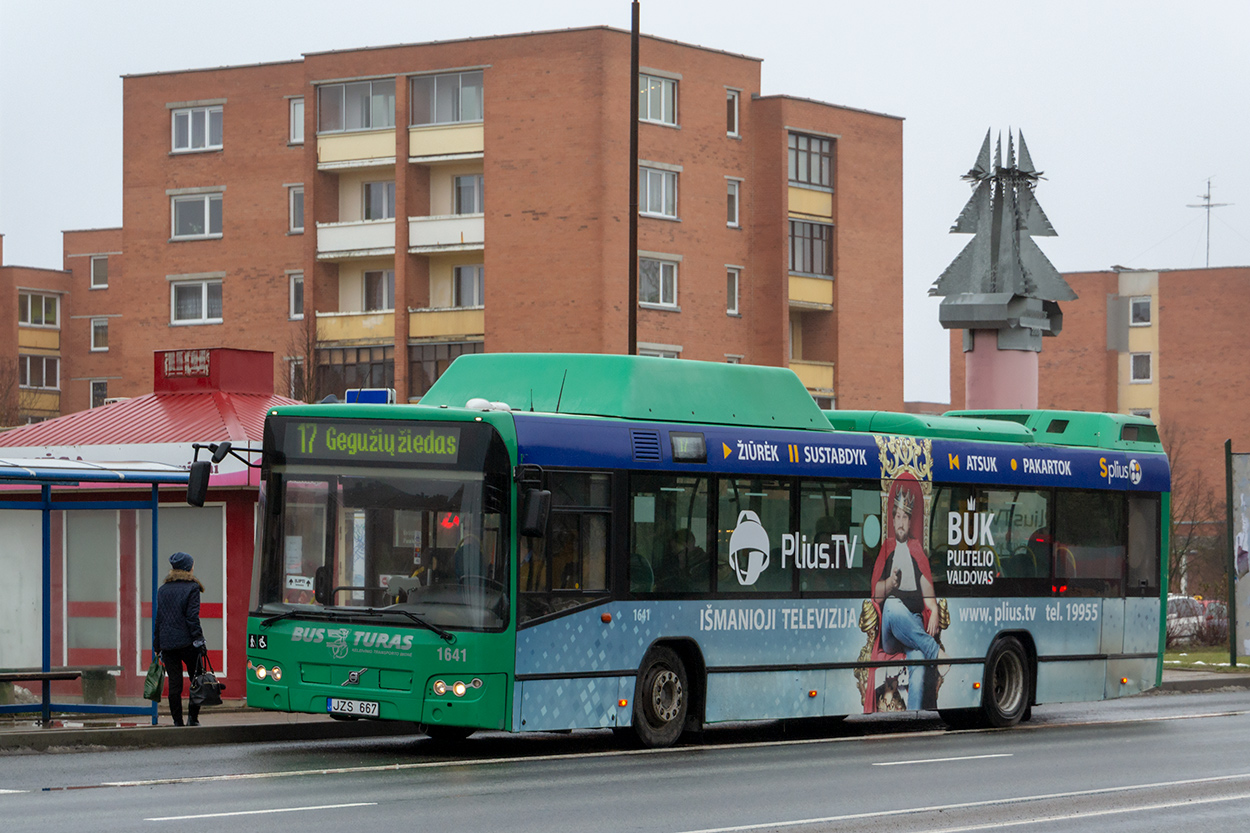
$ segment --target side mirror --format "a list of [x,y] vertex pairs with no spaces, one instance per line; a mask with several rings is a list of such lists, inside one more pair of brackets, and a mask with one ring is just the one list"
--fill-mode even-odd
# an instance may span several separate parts
[[188,482],[186,502],[190,505],[198,507],[203,507],[206,498],[212,466],[209,461],[196,461],[191,464]]
[[519,534],[528,537],[543,537],[547,526],[551,500],[551,494],[550,490],[528,489],[525,494],[519,525]]
[[320,604],[324,606],[331,606],[330,570],[325,566],[321,566],[316,568],[314,576],[314,599]]
[[229,453],[231,449],[231,442],[223,442],[215,445],[212,449],[212,455],[211,460],[213,464],[220,463]]

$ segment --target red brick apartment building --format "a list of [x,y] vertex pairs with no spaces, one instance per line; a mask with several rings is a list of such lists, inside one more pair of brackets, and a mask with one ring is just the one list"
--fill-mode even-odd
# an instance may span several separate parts
[[[1123,270],[1064,274],[1079,299],[1062,304],[1063,328],[1058,337],[1045,339],[1039,365],[1039,403],[1040,407],[1133,413],[1149,416],[1159,427],[1165,440],[1183,440],[1183,466],[1217,498],[1222,522],[1225,483],[1224,442],[1231,437],[1235,451],[1250,451],[1250,400],[1244,388],[1250,362],[1244,343],[1246,324],[1250,319],[1250,267],[1153,271]],[[964,368],[961,332],[951,332],[951,407],[962,408],[964,395]]]
[[[277,393],[306,397],[358,386],[394,386],[401,401],[418,399],[451,359],[468,351],[627,351],[630,39],[625,30],[593,28],[309,54],[290,62],[125,77],[122,228],[65,234],[65,288],[60,412],[148,392],[153,351],[223,346],[274,351]],[[638,352],[655,355],[791,367],[827,407],[902,409],[902,120],[788,96],[760,96],[760,59],[644,36],[640,49]]]

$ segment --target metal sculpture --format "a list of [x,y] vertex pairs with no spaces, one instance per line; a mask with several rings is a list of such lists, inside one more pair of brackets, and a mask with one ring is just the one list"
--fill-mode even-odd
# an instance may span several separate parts
[[[1021,132],[1018,159],[1012,135],[1008,134],[1007,165],[1002,164],[1001,136],[991,161],[990,134],[988,130],[977,161],[963,179],[971,183],[974,192],[950,231],[975,235],[930,289],[929,295],[944,296],[939,309],[939,321],[945,329],[963,329],[968,391],[967,407],[1035,407],[1037,398],[1037,354],[1042,349],[1041,337],[1057,335],[1063,326],[1059,302],[1078,297],[1031,238],[1057,234],[1032,192],[1042,175],[1034,166]],[[1032,356],[994,357],[994,351],[1022,351]],[[1031,397],[1025,388],[1031,383]]]

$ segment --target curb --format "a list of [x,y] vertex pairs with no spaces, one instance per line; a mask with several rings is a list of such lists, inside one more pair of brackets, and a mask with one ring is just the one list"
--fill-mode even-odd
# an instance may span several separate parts
[[1238,673],[1201,672],[1178,671],[1169,672],[1158,689],[1162,691],[1185,692],[1198,692],[1229,688],[1243,689],[1250,688],[1250,674]]

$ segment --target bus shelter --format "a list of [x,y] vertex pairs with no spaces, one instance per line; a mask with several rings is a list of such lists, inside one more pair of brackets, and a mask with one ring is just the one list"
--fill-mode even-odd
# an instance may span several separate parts
[[[176,467],[159,463],[133,462],[92,463],[79,460],[37,458],[33,459],[0,459],[0,510],[39,512],[41,525],[41,667],[0,671],[0,680],[40,682],[42,690],[41,705],[18,704],[0,705],[0,714],[39,712],[43,727],[50,726],[52,712],[150,715],[153,726],[158,722],[157,702],[141,707],[111,703],[75,703],[53,702],[52,681],[72,679],[82,674],[81,669],[52,666],[53,604],[52,583],[53,513],[80,510],[148,510],[150,514],[150,552],[152,577],[158,574],[158,528],[159,486],[164,485],[186,485],[189,473]],[[151,611],[156,607],[157,582],[151,581]],[[143,498],[134,497],[136,489],[149,495]],[[98,487],[90,491],[80,490],[83,486]]]

